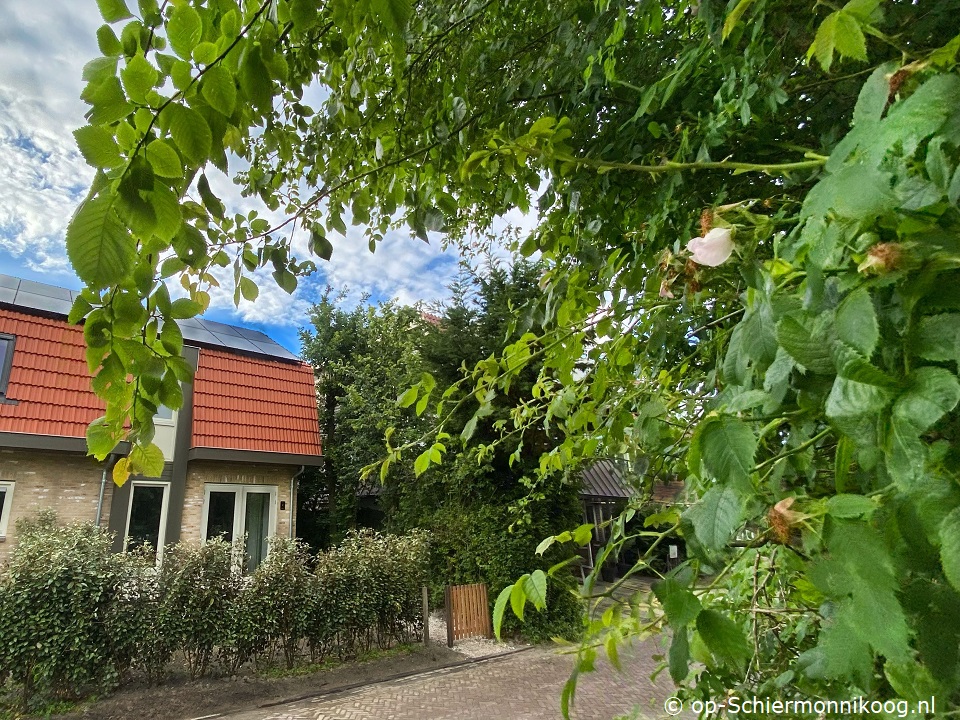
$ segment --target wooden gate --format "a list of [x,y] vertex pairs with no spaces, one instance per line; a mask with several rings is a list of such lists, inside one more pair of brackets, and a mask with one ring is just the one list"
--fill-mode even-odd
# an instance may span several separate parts
[[456,640],[478,636],[493,637],[491,619],[486,584],[479,583],[470,585],[447,586],[445,590],[447,637],[448,646],[452,647]]

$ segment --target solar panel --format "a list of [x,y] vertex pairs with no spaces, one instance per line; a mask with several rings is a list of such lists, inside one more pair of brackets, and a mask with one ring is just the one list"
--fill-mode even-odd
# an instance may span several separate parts
[[[239,327],[201,318],[192,318],[177,321],[187,345],[220,348],[277,359],[297,361],[297,356],[287,350],[260,331]],[[43,283],[0,274],[0,303],[10,306],[41,313],[68,316],[78,292]]]

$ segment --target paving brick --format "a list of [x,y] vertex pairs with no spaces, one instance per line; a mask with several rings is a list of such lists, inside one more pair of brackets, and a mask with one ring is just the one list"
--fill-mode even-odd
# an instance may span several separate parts
[[[271,709],[232,715],[233,720],[554,720],[560,718],[560,694],[573,665],[573,657],[551,650],[539,648],[456,668],[433,671],[406,679],[370,686],[346,693],[320,697]],[[638,710],[638,718],[664,718],[663,701],[672,694],[673,688],[665,672],[653,683],[649,678],[657,663],[651,656],[658,650],[655,641],[648,641],[622,653],[623,672],[618,672],[602,660],[597,663],[598,672],[581,676],[572,716],[578,720],[608,720]]]

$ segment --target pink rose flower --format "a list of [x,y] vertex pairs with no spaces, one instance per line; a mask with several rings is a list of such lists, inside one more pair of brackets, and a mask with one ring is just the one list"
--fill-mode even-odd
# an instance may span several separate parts
[[693,261],[698,264],[713,267],[718,266],[726,261],[732,254],[734,247],[731,237],[731,229],[717,227],[710,230],[705,236],[691,239],[687,244],[687,250],[691,253]]

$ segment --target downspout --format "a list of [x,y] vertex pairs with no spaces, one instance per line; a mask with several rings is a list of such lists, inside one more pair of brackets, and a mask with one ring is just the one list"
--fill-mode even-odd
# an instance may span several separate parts
[[107,459],[103,469],[96,513],[96,527],[101,527],[101,518],[108,472],[114,459],[114,455],[112,452]]
[[302,465],[299,471],[291,478],[290,487],[290,509],[289,534],[291,541],[294,537],[294,521],[296,508],[295,507],[295,490],[297,479],[305,472],[306,466]]

